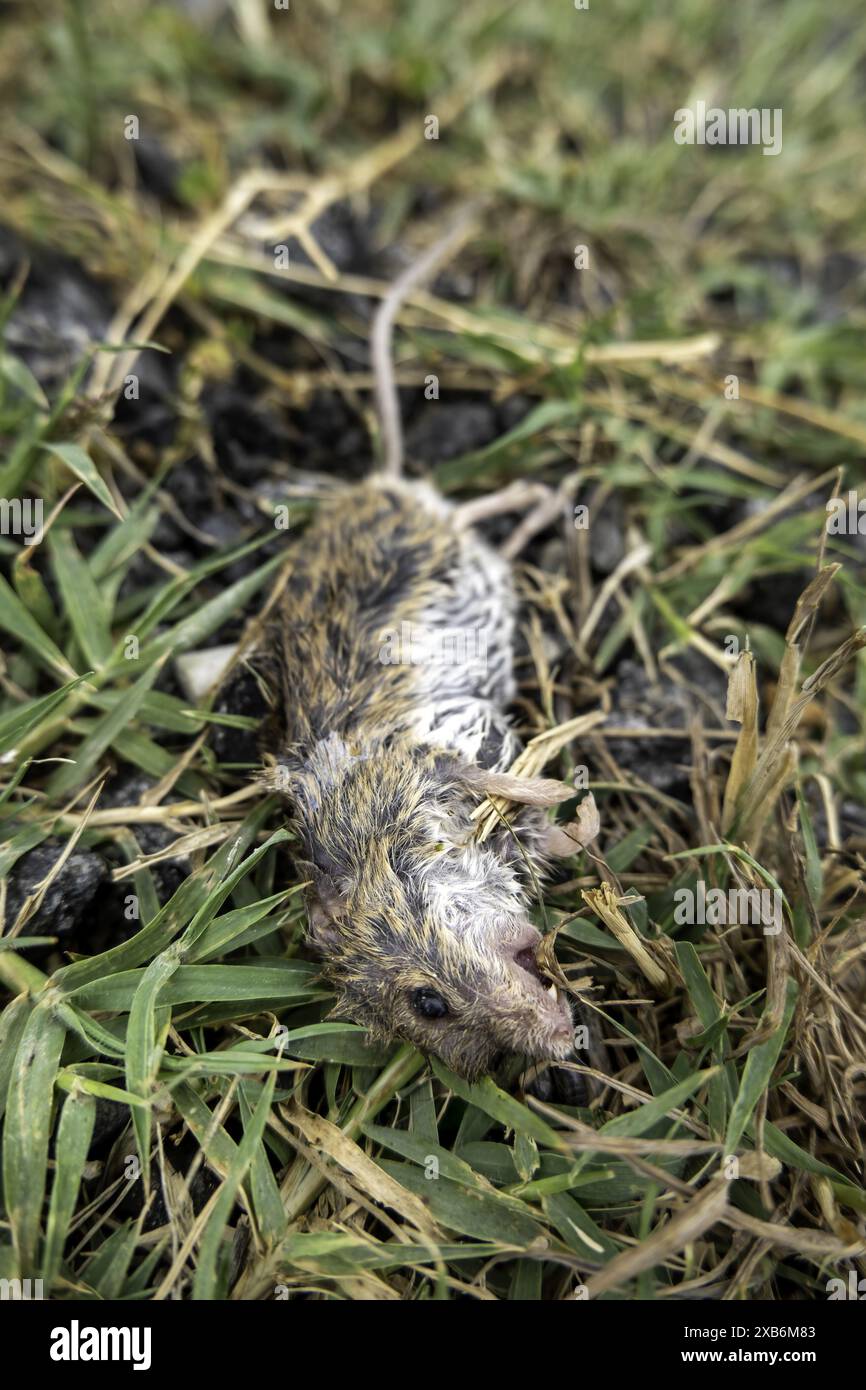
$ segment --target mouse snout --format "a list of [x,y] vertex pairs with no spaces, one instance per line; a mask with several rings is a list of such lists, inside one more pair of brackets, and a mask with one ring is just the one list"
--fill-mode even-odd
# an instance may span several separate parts
[[543,939],[541,933],[529,923],[524,923],[501,949],[507,967],[508,983],[496,990],[491,1003],[500,1029],[508,1035],[512,1048],[537,1057],[562,1059],[569,1055],[574,1046],[574,1027],[567,996],[543,972],[538,961],[538,949]]

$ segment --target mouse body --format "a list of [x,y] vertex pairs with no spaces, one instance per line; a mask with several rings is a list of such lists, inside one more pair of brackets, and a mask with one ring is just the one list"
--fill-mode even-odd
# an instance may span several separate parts
[[[457,511],[427,484],[376,477],[336,493],[305,532],[268,646],[280,677],[267,782],[288,797],[301,841],[309,889],[309,937],[339,998],[334,1015],[354,1019],[378,1039],[401,1037],[438,1056],[462,1076],[478,1077],[509,1053],[537,1059],[565,1059],[573,1048],[573,1024],[567,1001],[541,974],[534,955],[541,937],[527,915],[530,887],[546,867],[547,820],[539,806],[573,792],[545,779],[509,778],[505,772],[521,747],[506,713],[514,694],[513,645],[516,606],[509,565],[475,531],[461,526]],[[520,804],[500,830],[478,845],[472,811],[489,791],[505,791]]]

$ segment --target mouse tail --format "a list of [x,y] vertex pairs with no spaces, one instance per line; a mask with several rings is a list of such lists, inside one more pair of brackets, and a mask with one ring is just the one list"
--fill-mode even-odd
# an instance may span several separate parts
[[403,464],[403,440],[399,401],[393,362],[393,332],[396,316],[407,297],[427,281],[444,262],[458,250],[472,232],[481,206],[477,200],[462,209],[448,230],[395,280],[383,298],[373,320],[371,339],[371,352],[375,386],[375,395],[380,434],[383,474],[394,479],[401,476]]

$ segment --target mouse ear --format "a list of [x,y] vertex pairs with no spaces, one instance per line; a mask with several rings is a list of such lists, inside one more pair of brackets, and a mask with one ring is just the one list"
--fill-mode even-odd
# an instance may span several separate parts
[[578,806],[576,820],[566,825],[550,824],[545,826],[541,840],[541,846],[548,855],[554,858],[566,858],[578,853],[600,834],[600,820],[593,794],[589,793]]
[[308,939],[313,946],[326,954],[336,943],[340,933],[335,923],[345,908],[345,899],[330,874],[319,871],[314,864],[305,862],[299,866],[312,881],[307,890],[306,898],[308,913]]
[[537,776],[522,776],[509,773],[494,772],[481,768],[468,768],[464,774],[464,781],[484,795],[491,797],[499,797],[518,804],[542,807],[552,806],[577,796],[577,790],[567,783]]

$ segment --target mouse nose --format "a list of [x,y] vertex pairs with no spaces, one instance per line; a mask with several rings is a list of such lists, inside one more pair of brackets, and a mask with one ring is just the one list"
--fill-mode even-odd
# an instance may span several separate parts
[[540,982],[542,978],[536,957],[537,950],[542,940],[541,933],[529,923],[510,944],[506,949],[507,958],[516,966]]

